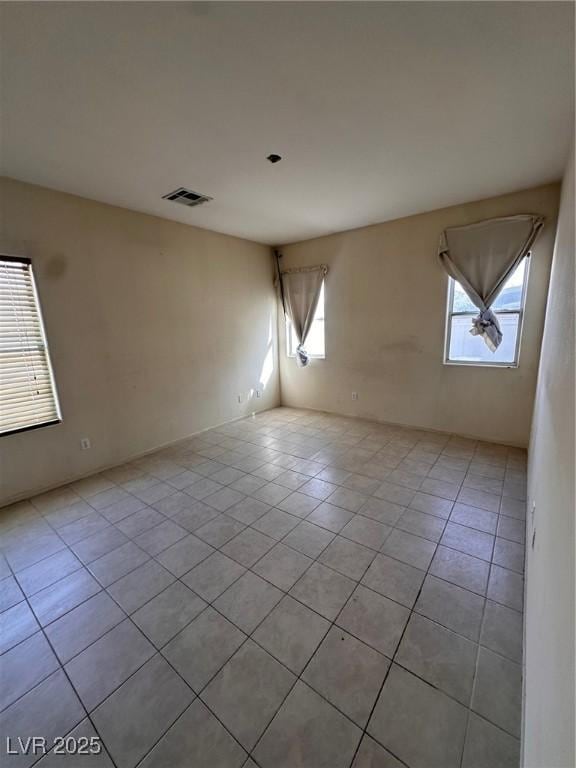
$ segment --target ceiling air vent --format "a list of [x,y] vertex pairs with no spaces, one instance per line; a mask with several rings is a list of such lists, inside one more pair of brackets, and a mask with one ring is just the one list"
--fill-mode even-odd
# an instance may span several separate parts
[[164,195],[162,199],[169,200],[189,207],[193,207],[212,200],[213,198],[195,192],[185,188],[179,188],[168,194]]

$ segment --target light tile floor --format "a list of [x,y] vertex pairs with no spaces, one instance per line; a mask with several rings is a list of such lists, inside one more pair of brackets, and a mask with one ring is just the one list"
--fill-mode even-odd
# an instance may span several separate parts
[[[0,561],[1,745],[23,753],[5,762],[12,766],[152,768],[397,768],[514,768],[519,760],[526,454],[519,449],[319,413],[281,408],[204,433],[138,460],[3,509],[0,513],[3,555]],[[68,747],[90,748],[90,737],[99,737],[105,747],[99,755],[23,754],[28,736],[45,736],[48,745],[69,734]]]

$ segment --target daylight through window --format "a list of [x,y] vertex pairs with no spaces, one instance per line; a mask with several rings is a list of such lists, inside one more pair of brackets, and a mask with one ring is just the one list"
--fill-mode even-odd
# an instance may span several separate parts
[[[304,346],[308,354],[312,358],[325,358],[325,294],[324,290],[325,284],[323,281],[312,326],[306,340]],[[295,357],[298,342],[290,320],[286,318],[287,344],[287,352],[288,356]]]
[[0,436],[61,421],[60,414],[41,314],[30,260],[0,256]]
[[497,316],[503,336],[500,346],[493,353],[487,346],[481,336],[473,336],[470,332],[472,325],[472,318],[478,315],[478,309],[468,297],[458,282],[449,277],[448,296],[448,312],[445,351],[445,362],[460,364],[514,366],[518,366],[520,340],[529,266],[527,256],[520,263],[508,280],[491,308]]

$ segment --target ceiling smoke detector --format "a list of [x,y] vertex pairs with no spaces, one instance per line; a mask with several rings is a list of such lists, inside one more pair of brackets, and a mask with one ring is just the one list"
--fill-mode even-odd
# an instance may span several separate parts
[[162,199],[169,200],[190,207],[194,207],[210,201],[214,198],[204,195],[203,195],[188,189],[181,187],[168,194],[162,196]]

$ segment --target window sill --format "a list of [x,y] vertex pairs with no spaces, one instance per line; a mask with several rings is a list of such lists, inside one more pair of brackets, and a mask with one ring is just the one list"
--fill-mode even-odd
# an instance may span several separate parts
[[516,369],[519,367],[519,363],[495,363],[458,361],[444,360],[443,364],[447,366],[464,367],[474,367],[488,369],[493,368]]
[[[312,360],[325,360],[327,356],[309,355],[309,359]],[[296,355],[294,354],[288,354],[287,352],[286,357],[287,357],[291,359],[296,359]]]
[[32,425],[0,432],[0,438],[12,435],[30,431],[46,427],[53,426],[63,423],[61,419],[57,419],[50,421]]

